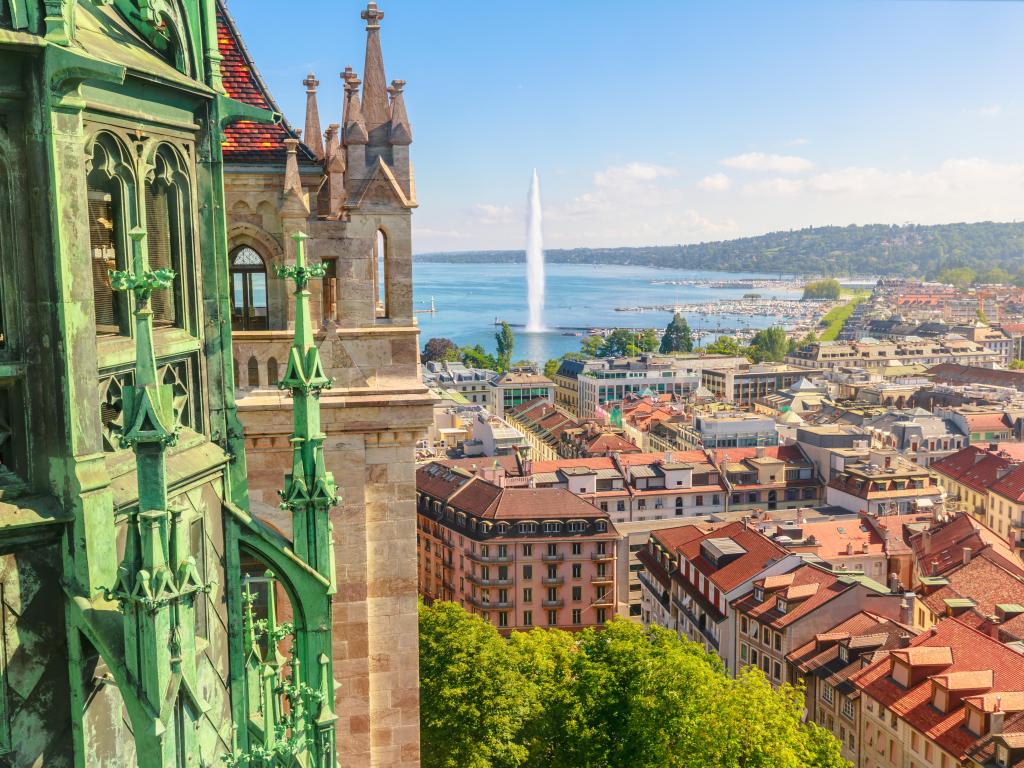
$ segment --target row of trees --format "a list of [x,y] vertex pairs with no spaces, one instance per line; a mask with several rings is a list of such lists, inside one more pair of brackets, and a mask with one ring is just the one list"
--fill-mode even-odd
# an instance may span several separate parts
[[838,299],[841,293],[841,287],[839,281],[835,279],[829,278],[809,282],[804,285],[803,300],[834,300]]
[[496,354],[490,354],[479,344],[460,347],[451,340],[443,337],[434,337],[427,341],[421,354],[421,362],[461,362],[470,367],[504,372],[512,368],[512,357],[515,345],[515,338],[510,326],[503,322],[495,334]]
[[1015,276],[1002,267],[995,267],[978,272],[969,267],[963,266],[943,270],[935,277],[938,282],[950,284],[961,290],[972,285],[1001,284],[1009,284],[1024,285],[1024,267],[1019,268]]
[[734,679],[725,674],[719,659],[668,631],[615,619],[602,630],[577,633],[539,629],[502,638],[493,626],[452,603],[437,603],[420,611],[421,756],[424,768],[741,768],[838,768],[845,765],[838,742],[823,728],[801,721],[803,692],[786,685],[776,692],[758,670],[745,671]]

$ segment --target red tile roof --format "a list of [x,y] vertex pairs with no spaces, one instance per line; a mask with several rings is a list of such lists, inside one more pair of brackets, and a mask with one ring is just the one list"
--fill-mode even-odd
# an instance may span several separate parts
[[970,548],[972,557],[982,555],[994,557],[1005,567],[1016,572],[1024,573],[1024,564],[1002,537],[979,521],[969,515],[961,514],[949,521],[932,526],[928,531],[915,534],[910,538],[910,545],[921,573],[926,576],[940,576],[963,564],[964,548]]
[[[733,601],[732,605],[737,610],[775,629],[781,629],[813,611],[855,585],[851,583],[843,583],[833,574],[811,565],[802,565],[791,572],[793,576],[792,582],[784,588],[772,591],[766,591],[762,601],[756,601],[753,591]],[[784,613],[778,610],[778,600],[783,597],[788,601],[787,609]]]
[[992,692],[1024,692],[1024,661],[1020,655],[1001,643],[951,617],[911,641],[910,649],[891,652],[889,657],[876,661],[853,676],[852,682],[867,695],[876,700],[940,747],[960,759],[964,759],[966,752],[980,739],[964,727],[965,707],[957,704],[948,714],[931,706],[932,681],[927,677],[908,689],[898,684],[890,677],[894,656],[919,654],[929,647],[936,658],[923,661],[935,661],[934,674],[992,671]]
[[1013,502],[1020,503],[1024,502],[1024,464],[1020,464],[1015,467],[991,484],[991,490],[995,493]]
[[[760,573],[773,563],[787,556],[789,552],[755,530],[747,527],[736,521],[678,546],[678,551],[699,571],[721,591],[726,593]],[[700,544],[706,538],[725,538],[733,541],[746,551],[743,555],[717,568],[703,557]]]
[[979,445],[970,445],[959,451],[930,464],[932,470],[949,478],[958,483],[967,487],[980,494],[986,494],[988,489],[998,478],[999,472],[1015,463],[1011,457],[994,453]]
[[[235,24],[223,2],[217,2],[218,47],[222,57],[221,68],[224,90],[229,97],[246,104],[280,113],[279,109],[253,63]],[[285,164],[286,152],[282,142],[288,138],[298,138],[282,116],[281,124],[260,124],[249,121],[240,121],[227,126],[224,132],[223,154],[225,162],[243,164]],[[311,163],[316,160],[304,144],[299,145],[299,160]]]

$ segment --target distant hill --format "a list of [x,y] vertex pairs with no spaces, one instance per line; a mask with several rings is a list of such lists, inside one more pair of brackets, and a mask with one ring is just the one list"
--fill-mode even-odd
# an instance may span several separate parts
[[[929,279],[947,268],[965,266],[980,272],[999,266],[1015,275],[1024,265],[1024,223],[979,222],[938,225],[862,225],[817,227],[724,241],[685,245],[645,247],[556,249],[547,251],[547,260],[552,263],[614,264],[666,268],[836,276],[869,275],[916,276]],[[524,251],[469,251],[423,254],[416,257],[419,262],[487,263],[516,263],[525,261]]]

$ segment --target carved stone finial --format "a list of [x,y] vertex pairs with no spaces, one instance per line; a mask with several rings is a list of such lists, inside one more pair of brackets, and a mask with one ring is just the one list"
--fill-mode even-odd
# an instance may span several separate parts
[[379,9],[376,2],[369,2],[366,10],[362,11],[360,17],[367,22],[366,30],[377,29],[381,28],[379,23],[384,17],[384,12]]
[[307,89],[307,93],[315,93],[317,88],[320,84],[320,81],[315,78],[314,74],[310,72],[302,83]]

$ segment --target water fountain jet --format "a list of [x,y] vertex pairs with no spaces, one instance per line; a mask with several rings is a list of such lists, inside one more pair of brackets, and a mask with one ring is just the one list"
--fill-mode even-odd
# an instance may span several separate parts
[[544,312],[545,270],[542,228],[542,211],[540,194],[539,175],[534,168],[528,198],[527,221],[527,241],[526,252],[529,313],[526,332],[538,333],[546,330],[543,319]]

